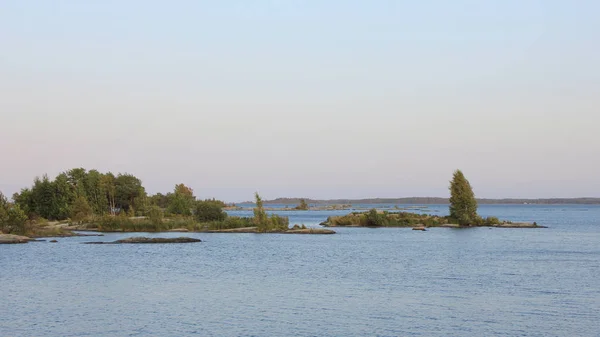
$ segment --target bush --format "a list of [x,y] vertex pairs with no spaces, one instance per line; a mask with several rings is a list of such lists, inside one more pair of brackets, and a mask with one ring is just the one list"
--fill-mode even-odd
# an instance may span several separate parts
[[238,228],[253,227],[253,223],[251,218],[233,217],[228,217],[222,221],[216,221],[210,222],[206,224],[207,229],[211,230],[232,229]]
[[208,200],[204,201],[198,201],[196,206],[195,215],[196,219],[200,222],[223,221],[227,218],[227,214],[223,211],[221,203],[215,201]]
[[163,223],[164,213],[162,209],[160,207],[156,206],[151,206],[148,210],[148,218],[150,222],[156,225],[159,225]]
[[387,214],[379,214],[376,209],[372,209],[367,213],[365,214],[366,226],[373,227],[382,227],[387,225],[388,223]]
[[485,225],[496,225],[501,223],[501,221],[496,217],[487,217],[484,221]]

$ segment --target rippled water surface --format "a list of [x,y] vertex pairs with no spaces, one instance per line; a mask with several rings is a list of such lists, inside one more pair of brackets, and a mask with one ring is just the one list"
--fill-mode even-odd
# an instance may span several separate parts
[[[542,206],[521,205],[517,206],[480,206],[480,213],[512,220],[537,221],[550,229],[455,229],[437,228],[424,232],[400,228],[337,228],[337,235],[188,234],[205,241],[197,244],[159,245],[82,245],[85,240],[113,241],[133,234],[108,234],[104,237],[58,239],[59,243],[38,242],[21,245],[0,245],[0,336],[406,336],[600,336],[600,206]],[[329,215],[348,212],[348,211],[280,212],[289,216],[292,222],[315,226]],[[427,212],[442,214],[448,211],[445,206],[430,206]],[[160,236],[181,236],[177,233],[147,235]]]

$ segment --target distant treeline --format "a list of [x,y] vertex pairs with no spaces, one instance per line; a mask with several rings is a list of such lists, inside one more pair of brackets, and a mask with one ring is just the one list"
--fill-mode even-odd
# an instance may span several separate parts
[[[410,197],[408,198],[383,198],[361,199],[342,199],[320,200],[303,198],[308,204],[317,205],[346,204],[435,204],[449,204],[449,198],[429,197]],[[600,198],[559,198],[537,199],[515,199],[507,198],[505,199],[477,199],[478,204],[568,204],[600,204]],[[277,198],[277,199],[265,201],[264,205],[283,204],[298,204],[302,198]]]

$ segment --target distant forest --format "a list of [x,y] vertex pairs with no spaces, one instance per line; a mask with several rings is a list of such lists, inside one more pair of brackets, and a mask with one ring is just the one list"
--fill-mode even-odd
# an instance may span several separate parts
[[[336,199],[326,200],[304,199],[307,203],[315,205],[350,204],[436,204],[449,204],[449,198],[429,197],[409,197],[407,198],[382,198],[360,199]],[[477,199],[479,204],[568,204],[600,204],[600,198],[559,198],[537,199],[508,199]],[[264,205],[283,204],[287,204],[294,205],[300,203],[301,198],[276,198],[278,199],[264,201]]]

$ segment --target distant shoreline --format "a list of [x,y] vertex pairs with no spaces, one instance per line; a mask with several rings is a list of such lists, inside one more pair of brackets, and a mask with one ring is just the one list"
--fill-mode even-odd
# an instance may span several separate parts
[[[317,205],[328,205],[339,204],[343,205],[362,204],[388,204],[411,205],[429,205],[440,204],[442,205],[449,204],[449,198],[429,197],[407,197],[405,198],[377,198],[355,199],[312,199],[304,198],[308,204]],[[477,200],[478,204],[485,205],[504,204],[511,205],[522,204],[545,205],[600,205],[600,198],[551,198],[529,199],[517,199],[510,198],[496,199],[482,198]],[[299,203],[301,198],[278,198],[276,199],[263,201],[265,205],[286,204],[295,205]],[[253,204],[249,201],[236,204]]]

